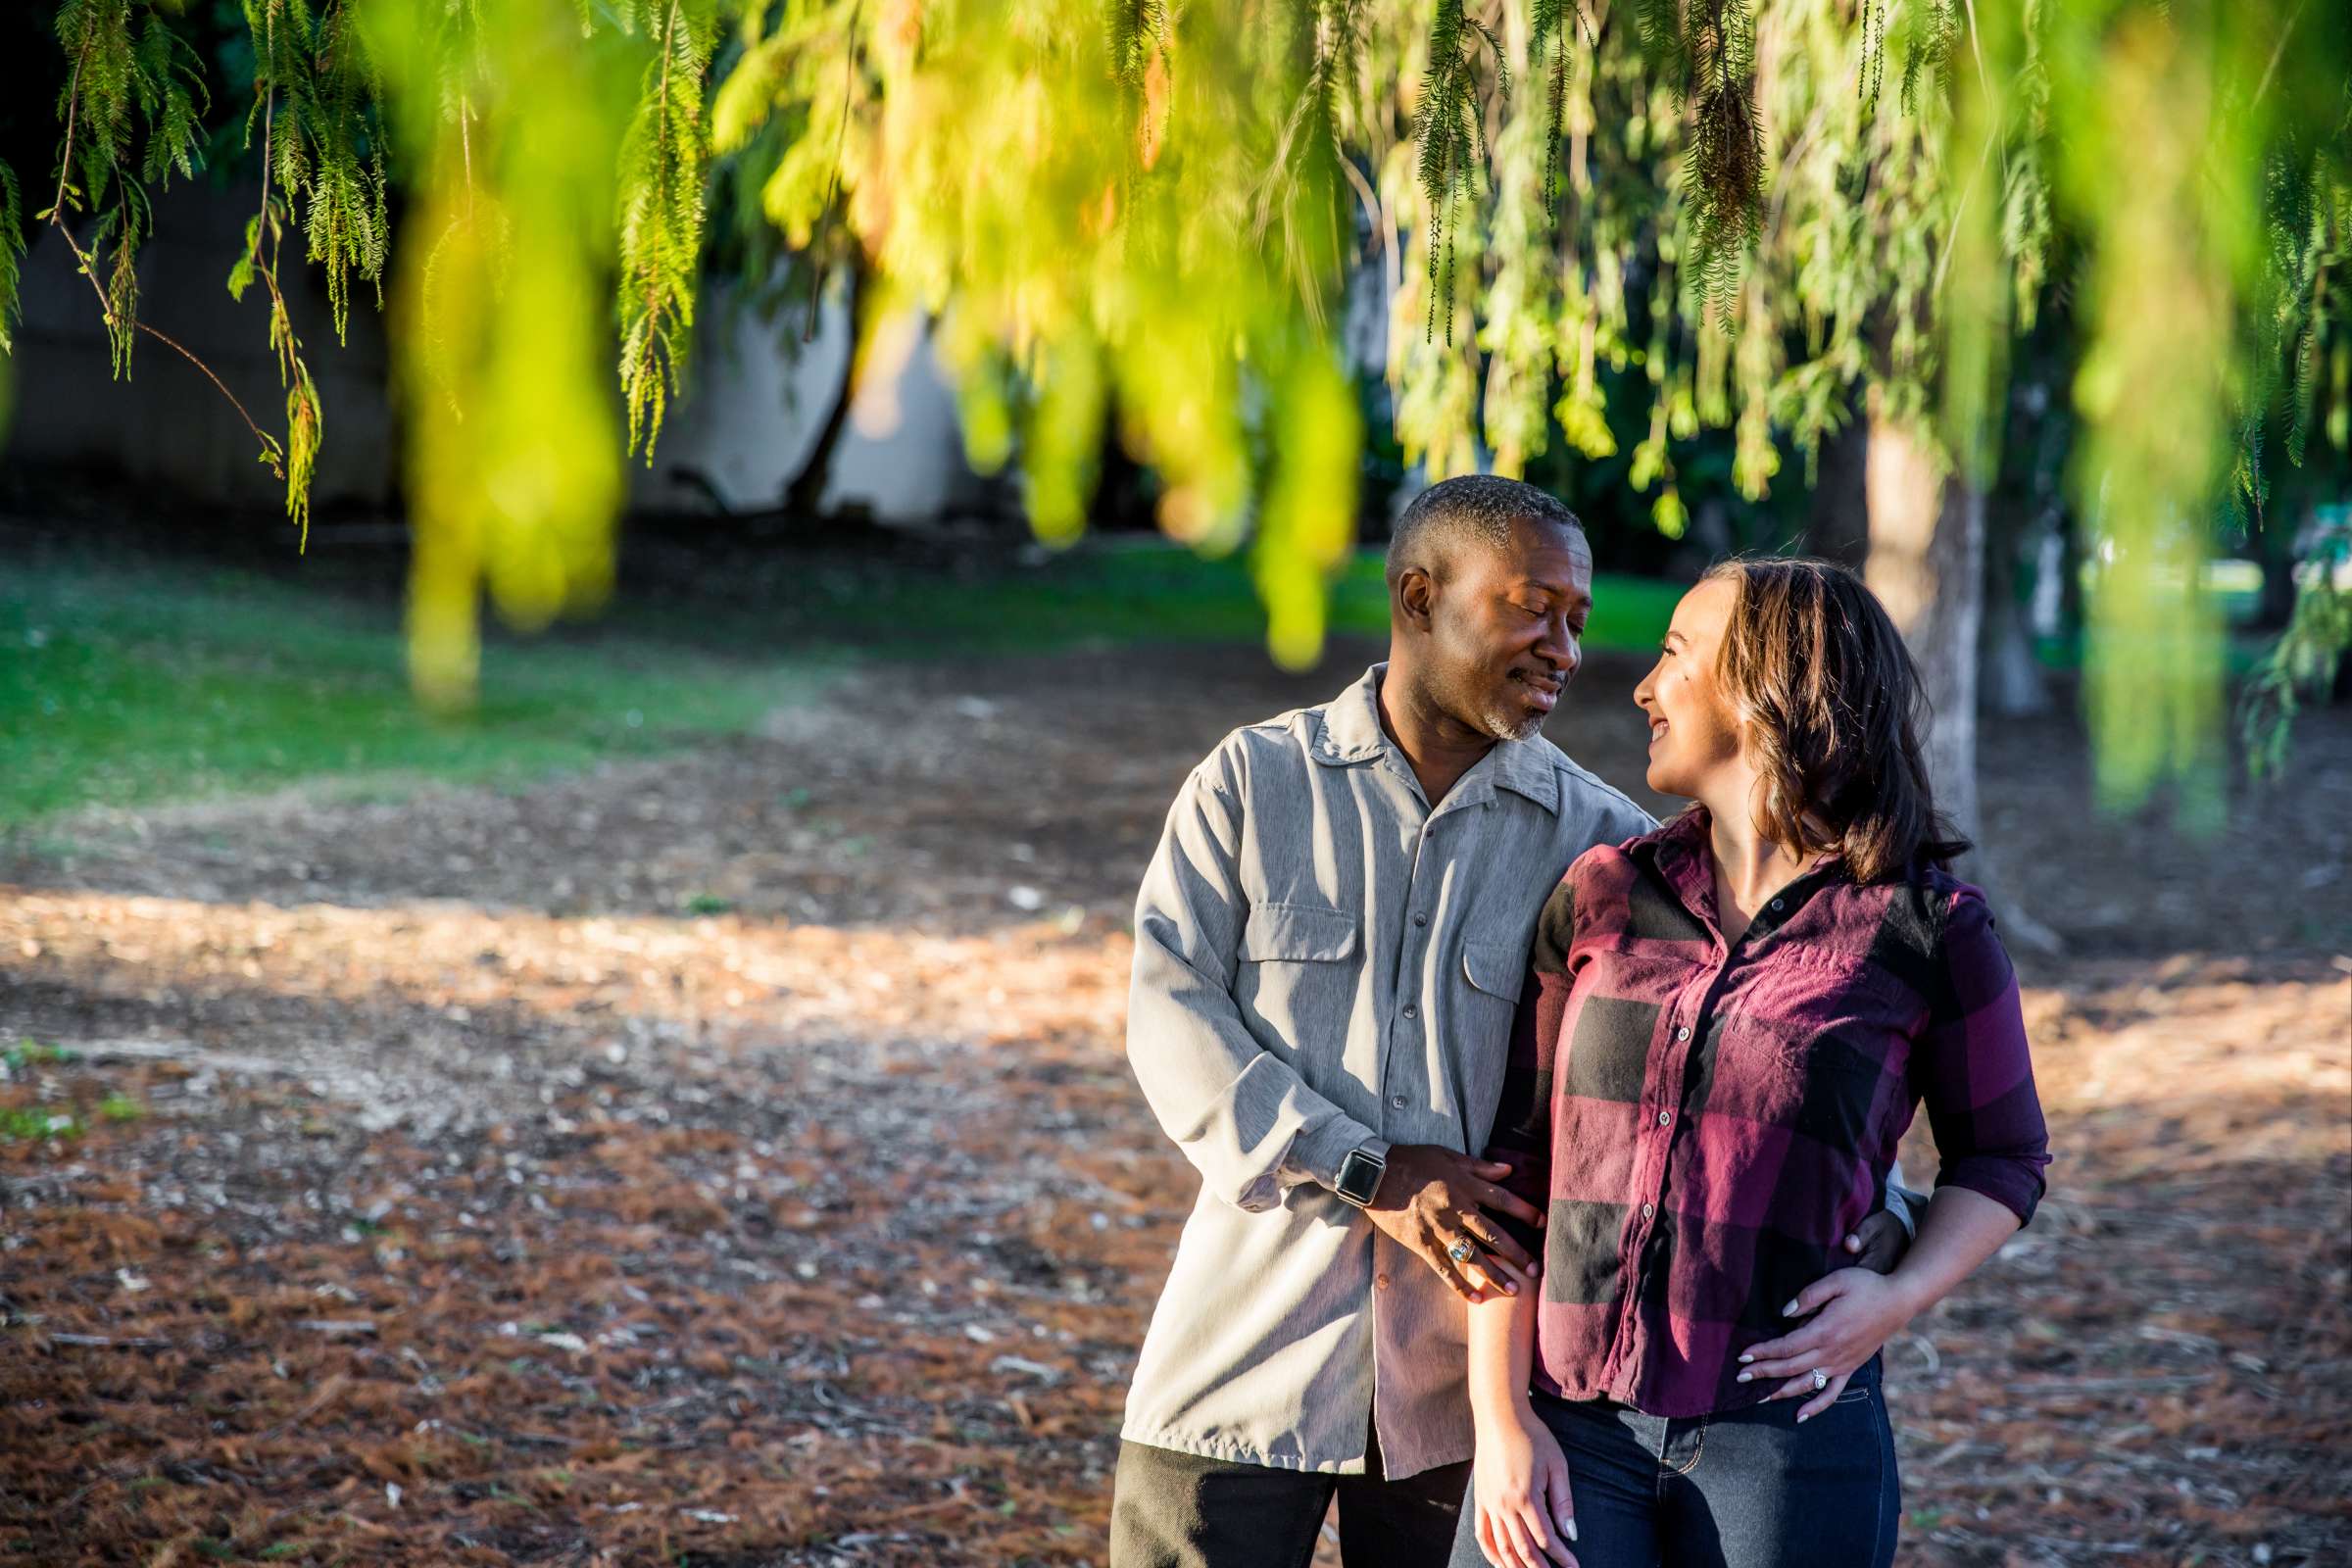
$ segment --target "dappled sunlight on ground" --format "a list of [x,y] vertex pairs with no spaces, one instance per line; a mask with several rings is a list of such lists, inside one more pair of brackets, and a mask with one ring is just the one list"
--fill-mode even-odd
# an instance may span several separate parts
[[[973,671],[892,729],[870,724],[874,692],[784,718],[766,735],[522,793],[430,789],[398,800],[273,798],[62,822],[47,850],[17,847],[0,887],[0,1561],[923,1565],[1101,1562],[1124,1381],[1195,1183],[1143,1105],[1121,1053],[1126,900],[1175,781],[1229,723],[1336,687],[1304,692],[1217,653],[1073,657]],[[2086,940],[2082,952],[2021,962],[2057,1162],[2042,1216],[1966,1288],[1888,1349],[1904,1467],[1907,1561],[1937,1564],[2340,1561],[2348,1544],[2336,1451],[2351,1421],[2352,969],[2306,934],[2308,898],[2186,956]],[[2076,905],[2052,891],[2036,906],[2082,932],[2081,906],[2133,896],[2119,874],[2078,866]],[[1632,744],[1595,719],[1589,763],[1613,777]],[[2192,892],[2227,884],[2227,868],[2178,857],[2167,871]],[[2068,873],[2035,858],[2030,881],[2061,891]]]

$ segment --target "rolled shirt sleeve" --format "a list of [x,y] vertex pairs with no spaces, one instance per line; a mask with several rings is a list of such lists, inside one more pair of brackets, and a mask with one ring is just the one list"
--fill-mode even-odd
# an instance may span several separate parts
[[1286,1187],[1307,1179],[1331,1188],[1348,1152],[1361,1146],[1385,1155],[1387,1146],[1371,1130],[1308,1086],[1292,1066],[1266,1051],[1249,1032],[1231,992],[1250,902],[1238,876],[1245,780],[1230,748],[1196,768],[1174,803],[1137,901],[1127,1043],[1129,1058],[1152,1114],[1218,1199],[1248,1212],[1276,1207]]
[[1959,1185],[1995,1200],[2029,1223],[2045,1188],[2044,1172],[2050,1158],[2044,1116],[2035,1091],[2019,988],[1983,898],[1973,889],[1964,889],[1953,897],[1941,942],[1943,993],[1913,1054],[1913,1066],[1940,1159],[1936,1186]]

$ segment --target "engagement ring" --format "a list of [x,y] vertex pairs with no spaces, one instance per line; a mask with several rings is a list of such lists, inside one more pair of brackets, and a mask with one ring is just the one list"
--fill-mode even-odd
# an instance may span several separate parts
[[1819,1392],[1825,1390],[1830,1380],[1828,1375],[1823,1369],[1812,1369],[1811,1376],[1814,1391]]

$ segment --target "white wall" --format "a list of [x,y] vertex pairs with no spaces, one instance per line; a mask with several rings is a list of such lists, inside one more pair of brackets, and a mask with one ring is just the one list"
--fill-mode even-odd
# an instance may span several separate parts
[[[689,395],[671,409],[651,473],[636,468],[635,498],[646,504],[696,512],[710,505],[702,487],[679,480],[677,468],[697,469],[732,511],[774,507],[808,457],[836,394],[851,346],[845,312],[836,296],[821,305],[814,339],[804,343],[805,305],[788,306],[771,320],[745,304],[735,285],[714,281],[703,294]],[[936,515],[969,495],[974,479],[964,462],[954,402],[937,368],[924,322],[910,316],[879,326],[868,372],[836,454],[825,504],[862,503],[883,519],[908,520]]]

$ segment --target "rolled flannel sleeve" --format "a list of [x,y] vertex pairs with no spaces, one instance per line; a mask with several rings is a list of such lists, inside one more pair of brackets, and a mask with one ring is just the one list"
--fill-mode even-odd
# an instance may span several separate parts
[[2045,1188],[2044,1171],[2050,1160],[2044,1117],[2035,1089],[2017,981],[1983,899],[1973,890],[1964,890],[1953,900],[1942,940],[1943,993],[1912,1058],[1939,1158],[1936,1186],[1960,1185],[1999,1201],[2029,1223]]
[[[1572,882],[1564,879],[1549,897],[1540,915],[1530,952],[1530,968],[1514,1024],[1491,1148],[1494,1156],[1513,1167],[1499,1184],[1543,1212],[1548,1210],[1554,1072],[1565,1006],[1571,985],[1566,963],[1573,938],[1576,900]],[[1543,1254],[1543,1230],[1507,1215],[1492,1216],[1537,1257]]]
[[1228,748],[1198,767],[1176,799],[1137,900],[1127,1044],[1129,1059],[1154,1117],[1219,1200],[1250,1212],[1278,1206],[1285,1187],[1308,1179],[1330,1188],[1347,1153],[1363,1145],[1384,1155],[1387,1146],[1368,1128],[1309,1087],[1291,1065],[1264,1050],[1248,1030],[1231,991],[1250,904],[1239,875],[1245,783],[1239,759]]

